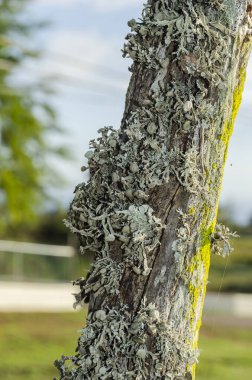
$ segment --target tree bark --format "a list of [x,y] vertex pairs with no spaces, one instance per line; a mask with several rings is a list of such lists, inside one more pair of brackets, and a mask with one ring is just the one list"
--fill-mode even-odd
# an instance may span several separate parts
[[55,363],[62,373],[60,379],[194,379],[198,354],[197,344],[210,260],[210,252],[214,234],[220,190],[229,141],[241,99],[246,67],[251,47],[251,26],[252,4],[245,0],[186,0],[151,0],[144,8],[141,21],[130,20],[131,32],[124,47],[124,55],[133,58],[132,75],[126,98],[125,110],[120,129],[102,128],[100,139],[91,142],[92,150],[86,153],[89,162],[90,178],[88,183],[77,186],[67,225],[78,235],[82,251],[92,248],[95,252],[95,261],[87,278],[77,280],[81,290],[76,297],[78,303],[89,302],[89,312],[86,325],[79,340],[76,356],[61,359]]

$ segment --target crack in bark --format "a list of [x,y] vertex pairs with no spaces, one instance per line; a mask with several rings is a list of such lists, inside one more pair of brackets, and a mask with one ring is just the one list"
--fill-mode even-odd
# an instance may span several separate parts
[[[136,309],[136,313],[139,309],[141,304],[141,302],[144,297],[144,295],[149,284],[150,279],[152,272],[153,269],[155,265],[155,263],[160,252],[161,243],[163,239],[164,235],[164,229],[163,231],[160,238],[160,244],[159,249],[156,254],[152,263],[152,265],[150,273],[148,276],[143,289],[141,298]],[[181,186],[179,183],[178,185],[171,200],[165,216],[165,222],[164,222],[166,225],[166,222],[169,217],[170,212],[174,203],[174,199],[175,199],[179,190]]]

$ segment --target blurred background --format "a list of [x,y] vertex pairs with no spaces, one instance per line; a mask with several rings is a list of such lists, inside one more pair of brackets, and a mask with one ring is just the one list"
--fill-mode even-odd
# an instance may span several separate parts
[[[70,354],[75,350],[79,330],[83,325],[86,311],[72,311],[74,289],[69,282],[86,273],[92,259],[91,255],[79,258],[76,240],[64,228],[63,220],[75,186],[86,179],[79,169],[85,162],[84,154],[88,149],[89,140],[97,136],[97,130],[105,125],[119,126],[123,111],[125,94],[130,75],[128,69],[130,61],[120,57],[124,38],[128,31],[127,21],[140,15],[143,0],[0,0],[0,233],[0,378],[16,380],[44,380],[57,375],[52,362],[63,353]],[[234,253],[226,259],[213,256],[200,341],[201,357],[197,380],[232,380],[252,378],[252,209],[251,130],[252,61],[250,61],[243,100],[230,146],[222,193],[219,220],[238,232],[241,237],[233,242]]]

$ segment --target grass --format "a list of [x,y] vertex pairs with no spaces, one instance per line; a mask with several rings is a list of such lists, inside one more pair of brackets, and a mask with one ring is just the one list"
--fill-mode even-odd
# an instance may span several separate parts
[[209,279],[208,291],[218,291],[221,282],[221,288],[223,292],[235,292],[252,293],[252,237],[240,237],[232,241],[232,246],[234,249],[230,256],[225,259],[216,255],[212,255]]
[[252,333],[251,326],[247,328],[240,326],[235,328],[231,326],[225,328],[225,324],[218,326],[218,320],[216,319],[214,326],[204,325],[201,331],[199,346],[201,354],[200,359],[200,363],[197,369],[197,380],[234,380],[241,379],[248,380],[252,378],[252,348],[251,344],[252,338]]
[[22,313],[0,314],[0,368],[1,378],[7,380],[45,380],[51,379],[58,374],[53,365],[54,360],[62,354],[68,354],[74,352],[78,336],[79,336],[78,330],[82,327],[84,318],[80,313],[42,314],[32,313],[30,314]]
[[[6,313],[0,314],[0,369],[1,379],[8,380],[47,380],[57,376],[57,372],[53,366],[53,361],[63,353],[70,354],[74,352],[79,334],[78,330],[83,326],[83,313],[79,312],[77,313],[57,313],[53,314],[39,313]],[[201,359],[197,371],[197,380],[234,380],[241,379],[248,380],[252,378],[252,349],[251,345],[252,337],[252,330],[244,326],[234,327],[223,327],[215,323],[214,327],[207,325],[202,328],[200,341]]]

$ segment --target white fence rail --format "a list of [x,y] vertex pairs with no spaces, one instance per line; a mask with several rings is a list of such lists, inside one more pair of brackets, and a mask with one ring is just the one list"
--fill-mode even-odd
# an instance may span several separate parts
[[54,245],[42,244],[22,242],[2,240],[0,240],[0,252],[12,253],[29,254],[49,256],[62,257],[73,257],[75,253],[74,248],[70,246]]
[[42,244],[23,242],[0,240],[0,254],[2,253],[13,254],[12,267],[12,273],[7,275],[2,272],[0,267],[0,279],[11,279],[16,281],[19,280],[23,280],[24,276],[24,255],[36,255],[52,257],[65,258],[70,258],[74,257],[75,253],[74,248],[70,246]]

